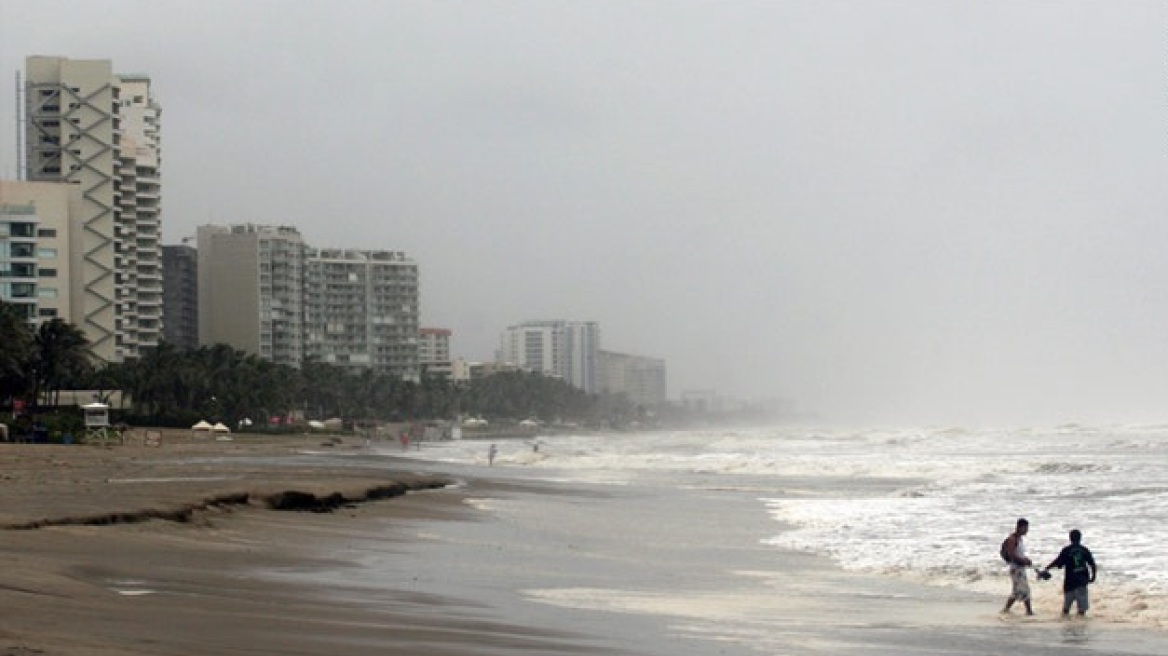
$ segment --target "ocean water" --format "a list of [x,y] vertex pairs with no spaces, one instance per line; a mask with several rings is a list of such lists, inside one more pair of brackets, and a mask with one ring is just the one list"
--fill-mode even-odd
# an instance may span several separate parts
[[[1095,653],[1168,654],[1168,551],[1160,547],[1168,536],[1168,426],[1067,426],[1053,428],[971,429],[954,428],[845,430],[808,427],[548,436],[498,441],[493,467],[486,462],[489,443],[477,440],[429,443],[408,451],[375,442],[363,457],[369,467],[381,456],[411,459],[418,468],[489,479],[516,487],[472,497],[468,503],[492,522],[430,526],[416,536],[420,545],[407,567],[413,578],[369,575],[401,568],[402,554],[362,548],[350,555],[365,566],[360,583],[474,598],[547,624],[624,637],[603,648],[646,654],[855,653],[996,653],[1020,642],[1032,655],[1069,649]],[[1026,632],[996,615],[1010,585],[997,548],[1020,516],[1031,520],[1028,553],[1041,565],[1055,557],[1073,527],[1081,530],[1101,569],[1087,623],[1058,625],[1057,633]],[[1055,622],[1061,597],[1061,571],[1050,582],[1032,582],[1038,613]],[[514,494],[532,484],[565,491],[561,494]]]

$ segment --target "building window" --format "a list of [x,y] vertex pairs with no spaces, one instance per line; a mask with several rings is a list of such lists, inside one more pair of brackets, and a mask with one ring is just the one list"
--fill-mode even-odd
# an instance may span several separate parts
[[58,235],[56,229],[42,228],[37,230],[37,238],[54,238]]
[[55,308],[38,308],[38,316],[48,318],[54,318],[58,316],[58,310]]
[[38,272],[39,277],[46,278],[53,278],[57,277],[57,270],[50,268],[41,268]]
[[58,256],[58,252],[56,248],[41,247],[37,249],[37,257],[40,259],[54,259]]
[[12,222],[10,232],[11,236],[16,237],[32,237],[35,233],[35,224],[30,223],[16,222]]

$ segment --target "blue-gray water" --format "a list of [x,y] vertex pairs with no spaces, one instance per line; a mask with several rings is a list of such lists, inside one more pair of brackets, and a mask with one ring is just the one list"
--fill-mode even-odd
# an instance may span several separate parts
[[[574,633],[604,653],[665,654],[932,654],[1045,653],[1168,654],[1164,603],[1165,554],[1155,548],[1168,533],[1167,429],[1154,427],[1072,427],[1047,430],[834,430],[788,428],[767,430],[561,436],[501,441],[494,467],[486,466],[487,443],[474,440],[430,444],[403,453],[396,445],[375,443],[363,454],[346,457],[356,466],[407,467],[464,476],[477,521],[428,521],[383,528],[394,540],[382,539],[378,529],[340,554],[361,567],[299,574],[376,599],[388,591],[462,599],[466,613]],[[1033,583],[1039,621],[1003,620],[996,615],[1009,585],[995,551],[1018,515],[1032,520],[1030,552],[1037,562],[1054,557],[1071,527],[1081,528],[1101,565],[1100,583],[1092,588],[1094,608],[1088,621],[1058,621],[1059,583]]]

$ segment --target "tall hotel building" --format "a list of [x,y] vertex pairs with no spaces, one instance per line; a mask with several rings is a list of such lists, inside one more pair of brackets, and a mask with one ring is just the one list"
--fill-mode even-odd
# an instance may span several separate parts
[[68,275],[72,293],[70,321],[84,331],[96,356],[112,362],[138,356],[143,349],[157,345],[162,335],[162,273],[159,240],[161,230],[160,199],[161,151],[159,124],[161,109],[152,97],[149,77],[113,74],[110,60],[74,60],[58,57],[27,57],[24,88],[23,172],[25,181],[66,183],[75,186],[81,198],[70,234],[68,248],[77,262]]
[[299,367],[305,354],[304,338],[305,334],[303,302],[305,247],[299,232],[294,227],[242,224],[229,226],[207,225],[197,229],[198,342],[202,345],[225,344],[274,362]]
[[418,342],[419,319],[418,269],[414,261],[399,251],[370,251],[346,249],[309,249],[306,257],[305,320],[307,357],[311,360],[348,368],[364,368],[410,381],[420,381]]
[[500,352],[497,357],[498,362],[513,364],[524,369],[562,378],[574,386],[589,393],[597,393],[598,356],[599,348],[599,328],[597,322],[556,321],[531,321],[508,327],[502,335]]
[[164,331],[164,340],[181,349],[188,350],[198,348],[198,306],[197,261],[198,253],[195,248],[184,243],[177,245],[162,245],[162,255],[164,278],[163,311]]
[[632,355],[601,350],[599,354],[599,390],[603,393],[624,395],[632,405],[647,408],[659,406],[666,402],[666,365],[663,359]]
[[228,226],[208,225],[197,229],[198,325],[199,345],[223,343],[275,362],[297,367],[306,361],[319,362],[355,370],[366,369],[412,381],[420,380],[418,352],[419,304],[417,264],[402,252],[314,248],[306,245],[295,227],[245,224]]

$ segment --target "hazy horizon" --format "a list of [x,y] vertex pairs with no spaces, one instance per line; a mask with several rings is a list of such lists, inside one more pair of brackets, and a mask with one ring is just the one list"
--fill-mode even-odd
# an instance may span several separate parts
[[[149,74],[162,114],[164,243],[177,243],[202,224],[248,222],[296,226],[313,246],[404,250],[420,264],[422,325],[453,329],[452,355],[489,360],[505,326],[540,318],[598,321],[605,349],[666,359],[671,398],[690,388],[743,398],[778,397],[826,419],[893,423],[1156,421],[1168,419],[1168,160],[1168,7],[1160,2],[673,1],[563,2],[556,0],[236,2],[6,0],[0,7],[0,68],[14,75],[30,54],[112,60],[115,72]],[[13,84],[8,84],[0,115],[0,178],[15,179]]]

